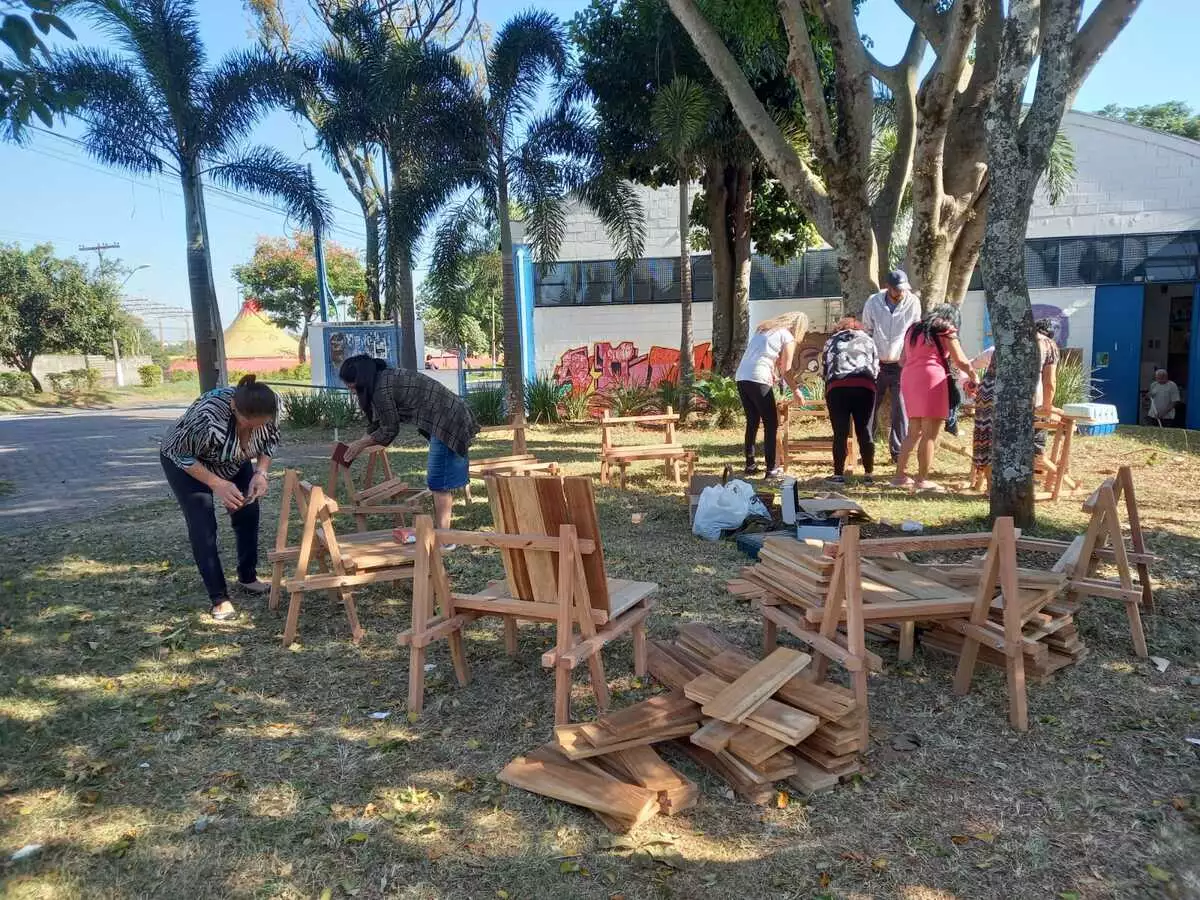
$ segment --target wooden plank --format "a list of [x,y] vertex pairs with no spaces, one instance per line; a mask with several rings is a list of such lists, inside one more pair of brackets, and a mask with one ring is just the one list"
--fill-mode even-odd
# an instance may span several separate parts
[[812,658],[807,654],[780,647],[731,684],[703,708],[703,714],[729,722],[741,723],[780,687],[807,667]]
[[[468,595],[455,593],[453,597],[456,607],[488,615],[510,616],[541,621],[556,621],[560,612],[556,604],[506,598],[498,598],[485,594]],[[605,624],[599,620],[603,614],[593,610],[593,619],[598,624]]]
[[507,784],[608,815],[627,823],[632,827],[647,821],[658,813],[658,797],[653,791],[603,778],[588,772],[548,764],[519,757],[504,767],[498,775],[499,780]]
[[[536,478],[523,476],[496,479],[501,486],[501,497],[507,495],[514,521],[519,524],[519,532],[536,535],[549,535],[542,517]],[[526,550],[523,554],[528,571],[533,600],[540,602],[558,603],[558,569],[556,556],[552,553],[539,550]]]
[[915,572],[902,570],[890,571],[869,561],[863,561],[861,568],[863,579],[870,579],[898,590],[917,600],[934,600],[965,596],[953,588]]
[[686,736],[694,732],[698,726],[694,721],[685,724],[649,731],[639,736],[598,747],[592,746],[578,725],[556,725],[554,732],[556,741],[564,755],[573,760],[582,759]]
[[[744,719],[744,724],[763,731],[789,744],[795,744],[812,734],[821,723],[818,717],[770,699],[766,699]],[[692,700],[704,704],[713,701],[729,684],[715,675],[706,674],[696,677],[684,687],[685,694]]]
[[804,759],[793,754],[796,772],[787,779],[789,787],[793,788],[807,796],[833,788],[839,783],[840,777],[825,770]]
[[647,671],[661,683],[672,689],[682,690],[685,684],[694,678],[701,670],[689,665],[667,651],[662,643],[657,641],[649,641],[647,649]]
[[590,603],[595,609],[611,610],[604,554],[591,477],[566,477],[560,480],[572,523],[576,527],[581,543],[585,540],[594,543],[594,551],[583,554],[583,565],[586,576]]
[[[731,738],[726,749],[740,759],[749,764],[758,766],[787,748],[787,744],[752,728],[743,728]],[[812,739],[811,735],[808,740]]]
[[611,417],[606,415],[602,420],[603,424],[607,425],[626,424],[664,424],[668,422],[678,422],[679,418],[677,414],[651,414],[639,416]]
[[[525,600],[534,600],[527,567],[523,554],[511,549],[503,549],[501,553],[510,593],[513,597]],[[495,531],[499,533],[513,533],[519,531],[519,526],[513,519],[508,499],[508,492],[500,486],[499,479],[489,478],[485,480]]]
[[732,759],[726,754],[714,754],[689,742],[679,741],[674,745],[698,765],[726,782],[741,800],[757,805],[764,805],[773,801],[777,793],[772,784],[762,784],[751,779],[742,773],[743,766],[734,767],[728,760]]
[[861,767],[861,762],[857,753],[835,756],[826,753],[815,748],[805,742],[794,748],[794,753],[814,764],[827,773],[841,777],[859,771]]
[[786,779],[798,771],[795,761],[796,757],[785,749],[752,767],[758,774],[773,782]]
[[[961,618],[970,614],[974,601],[965,595],[959,594],[957,599],[927,600],[914,600],[910,601],[867,603],[863,605],[863,617],[865,622],[900,622],[904,621],[933,620],[944,618]],[[823,608],[805,610],[805,620],[816,624],[823,621],[825,612]]]
[[689,737],[691,742],[711,752],[716,753],[724,751],[734,736],[749,730],[740,725],[724,722],[718,719],[710,719]]
[[980,532],[976,533],[906,537],[860,539],[860,553],[865,557],[898,552],[909,553],[917,553],[947,550],[980,549],[985,548],[991,543],[992,532]]
[[[782,686],[775,694],[775,698],[792,706],[826,719],[839,720],[852,714],[855,708],[853,698],[835,691],[832,686],[816,684],[798,676]],[[707,662],[713,673],[726,680],[733,680],[745,673],[755,664],[752,659],[735,651],[724,651]]]
[[700,721],[699,706],[686,697],[681,690],[674,690],[668,693],[656,695],[631,706],[605,715],[596,724],[611,735],[610,741],[631,737],[640,732],[661,727],[665,723],[677,719],[683,714],[694,712],[698,715],[693,721]]
[[685,779],[661,758],[650,745],[609,753],[604,758],[619,766],[633,782],[639,786],[656,792],[672,790],[681,786]]

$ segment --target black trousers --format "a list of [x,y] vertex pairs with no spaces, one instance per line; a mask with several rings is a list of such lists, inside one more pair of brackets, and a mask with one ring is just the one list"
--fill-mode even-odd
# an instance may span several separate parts
[[[210,600],[215,604],[230,597],[218,550],[215,499],[209,487],[193,477],[164,456],[159,456],[167,480],[183,511],[194,558]],[[230,521],[235,533],[239,582],[250,583],[257,579],[260,503],[255,501],[230,514]],[[247,461],[231,480],[244,495],[248,492],[255,468]]]
[[755,448],[760,421],[764,431],[764,453],[767,471],[774,469],[776,460],[776,441],[778,425],[778,417],[773,386],[750,381],[738,381],[737,386],[746,417],[745,442],[745,456],[747,467],[752,466],[755,460]]
[[826,403],[833,430],[833,454],[834,474],[838,476],[844,475],[847,443],[851,420],[853,423],[864,471],[868,475],[873,473],[874,446],[872,417],[876,399],[874,391],[862,386],[846,386],[827,389]]

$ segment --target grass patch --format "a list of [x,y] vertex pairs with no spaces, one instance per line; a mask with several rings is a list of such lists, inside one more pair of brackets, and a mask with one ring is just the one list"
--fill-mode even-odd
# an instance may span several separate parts
[[[431,647],[426,715],[411,725],[405,718],[407,654],[393,639],[409,622],[407,586],[363,590],[358,598],[367,638],[357,649],[347,641],[344,616],[325,596],[306,597],[299,648],[281,649],[282,616],[248,600],[243,621],[223,626],[208,622],[180,516],[172,503],[157,503],[44,532],[6,537],[0,581],[0,860],[30,842],[44,845],[37,855],[0,871],[0,895],[16,897],[320,897],[507,897],[518,898],[867,897],[944,898],[1188,896],[1198,877],[1197,758],[1184,737],[1197,734],[1200,688],[1190,685],[1200,644],[1200,512],[1192,502],[1200,464],[1177,433],[1124,430],[1116,437],[1079,439],[1074,470],[1088,487],[1125,462],[1133,466],[1149,544],[1165,560],[1156,572],[1158,614],[1145,616],[1150,651],[1172,661],[1165,674],[1133,656],[1120,605],[1092,600],[1078,619],[1091,656],[1029,692],[1032,731],[1020,736],[1007,728],[1002,677],[988,671],[965,699],[951,696],[951,661],[931,649],[900,666],[892,646],[876,645],[889,670],[871,680],[873,744],[861,782],[784,808],[757,809],[725,798],[721,786],[672,756],[705,790],[697,810],[644,826],[633,837],[676,852],[671,865],[604,847],[604,830],[590,814],[498,785],[494,775],[505,762],[551,736],[553,680],[538,658],[553,642],[550,628],[522,627],[518,659],[505,656],[499,627],[476,624],[467,634],[472,685],[457,688],[444,643]],[[597,488],[608,568],[614,576],[658,581],[661,587],[651,632],[667,636],[679,621],[701,620],[748,647],[758,646],[761,622],[723,588],[744,561],[729,543],[708,544],[690,537],[683,495],[650,464],[631,468],[630,491]],[[961,492],[925,498],[851,484],[847,489],[878,520],[918,519],[930,530],[973,530],[987,514],[984,499]],[[568,474],[596,474],[599,429],[532,428],[529,451],[560,462]],[[740,458],[740,432],[683,430],[708,473]],[[503,572],[496,555],[459,549],[448,560],[456,589],[471,590]],[[632,679],[628,642],[604,655],[618,706],[649,693]],[[1085,522],[1077,501],[1039,507],[1041,533],[1078,532]],[[313,448],[288,441],[280,458],[323,484],[327,464]],[[395,472],[421,481],[427,447],[416,439],[392,450]],[[486,502],[455,508],[456,525],[478,529],[491,524]],[[947,484],[964,479],[965,459],[944,452],[934,474]],[[270,546],[277,509],[279,471],[264,507],[262,547]],[[891,736],[919,734],[919,750],[893,751]],[[828,470],[824,463],[799,468],[817,486]],[[586,688],[577,683],[575,712],[587,716]],[[476,455],[502,454],[503,441],[486,441]],[[231,534],[221,522],[226,562],[233,560]],[[626,440],[653,440],[650,432],[628,432]]]

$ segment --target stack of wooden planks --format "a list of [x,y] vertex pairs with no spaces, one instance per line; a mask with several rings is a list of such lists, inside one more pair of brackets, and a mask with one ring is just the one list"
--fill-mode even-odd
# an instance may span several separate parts
[[591,809],[611,831],[623,832],[660,814],[671,816],[695,806],[699,795],[698,786],[664,761],[650,745],[685,737],[696,731],[703,715],[699,706],[679,690],[650,698],[590,723],[556,726],[554,741],[509,763],[499,774],[500,781],[539,794]]
[[820,542],[800,542],[787,537],[767,537],[764,541],[755,565],[743,568],[739,576],[728,583],[728,589],[736,596],[753,599],[769,593],[786,602],[806,608],[814,608],[824,605],[835,563],[834,556],[826,555]]
[[660,681],[700,704],[704,722],[686,741],[677,740],[675,744],[700,765],[725,780],[738,796],[750,802],[767,803],[775,796],[774,782],[784,780],[806,794],[834,786],[841,777],[859,771],[862,715],[850,690],[834,683],[817,684],[808,677],[809,655],[782,648],[758,661],[702,625],[681,625],[674,642],[652,641],[648,654],[648,670]]

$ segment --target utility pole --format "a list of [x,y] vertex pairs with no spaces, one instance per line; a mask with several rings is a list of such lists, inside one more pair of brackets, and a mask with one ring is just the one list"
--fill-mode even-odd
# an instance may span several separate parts
[[[117,249],[121,246],[119,242],[111,242],[109,243],[99,243],[92,245],[78,245],[79,252],[97,252],[99,268],[103,275],[104,255],[105,250]],[[113,352],[115,381],[117,387],[125,386],[121,365],[118,342],[115,327],[111,336]],[[85,369],[89,368],[87,355],[85,350]]]

